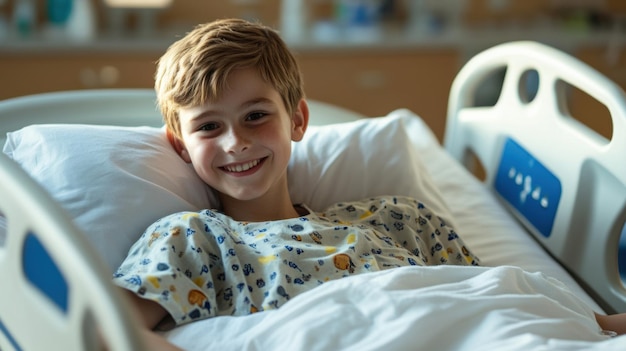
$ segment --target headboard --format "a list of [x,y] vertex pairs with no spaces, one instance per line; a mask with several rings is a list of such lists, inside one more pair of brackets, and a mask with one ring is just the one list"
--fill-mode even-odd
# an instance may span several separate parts
[[[473,57],[458,74],[451,88],[444,147],[457,159],[470,166],[470,150],[483,165],[486,174],[485,182],[543,246],[605,303],[608,311],[626,311],[626,292],[618,270],[618,248],[626,217],[626,97],[619,86],[589,66],[567,54],[535,42],[517,42],[496,46]],[[563,82],[582,90],[606,106],[611,115],[613,136],[607,140],[570,116],[565,100],[566,88]],[[499,98],[493,106],[476,107],[473,102],[479,85],[491,74],[504,68],[506,72]],[[529,72],[536,72],[539,79],[537,95],[529,99],[523,86]],[[516,183],[512,191],[504,190],[504,183]]]
[[[101,89],[66,91],[44,93],[19,97],[3,101],[0,111],[0,144],[4,144],[6,133],[20,129],[31,124],[42,123],[42,116],[51,123],[57,123],[102,124],[124,126],[136,126],[140,125],[157,127],[163,124],[162,118],[156,104],[156,96],[153,89],[139,89]],[[308,100],[311,116],[310,125],[317,125],[327,124],[331,122],[337,123],[351,121],[364,116],[337,106],[314,100]],[[151,105],[155,106],[153,110],[146,109]]]

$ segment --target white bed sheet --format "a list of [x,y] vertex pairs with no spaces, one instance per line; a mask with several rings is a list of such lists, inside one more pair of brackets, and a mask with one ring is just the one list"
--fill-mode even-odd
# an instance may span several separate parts
[[[409,126],[414,143],[451,210],[459,232],[469,246],[480,257],[482,266],[514,266],[523,268],[524,272],[512,267],[491,270],[484,268],[439,267],[395,270],[328,283],[291,301],[279,310],[242,317],[220,317],[192,323],[165,333],[171,341],[188,350],[213,349],[253,350],[288,349],[324,350],[331,349],[378,349],[385,345],[387,349],[454,349],[476,347],[480,349],[530,349],[607,350],[626,347],[626,339],[622,337],[608,340],[597,331],[592,311],[603,312],[568,273],[549,256],[499,204],[491,192],[445,152],[423,121],[416,116],[414,125]],[[545,316],[568,319],[566,324]]]
[[559,282],[540,273],[528,273],[518,268],[509,266],[496,268],[435,266],[431,267],[406,267],[347,278],[331,282],[296,297],[278,310],[254,314],[247,317],[223,317],[196,322],[195,328],[179,328],[169,333],[169,340],[190,350],[469,350],[616,350],[626,346],[624,337],[612,339],[601,334],[596,324],[591,310]]

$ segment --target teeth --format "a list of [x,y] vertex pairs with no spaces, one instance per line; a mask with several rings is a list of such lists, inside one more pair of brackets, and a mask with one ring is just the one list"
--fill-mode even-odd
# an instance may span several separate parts
[[230,172],[241,172],[246,171],[253,167],[254,167],[259,164],[260,160],[254,160],[247,163],[235,165],[233,166],[225,166],[225,170],[226,169]]

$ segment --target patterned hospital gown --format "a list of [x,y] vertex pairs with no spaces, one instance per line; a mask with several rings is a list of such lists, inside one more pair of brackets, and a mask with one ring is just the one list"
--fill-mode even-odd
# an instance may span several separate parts
[[242,315],[277,308],[300,293],[311,289],[328,281],[352,275],[410,265],[476,265],[479,261],[466,247],[452,227],[418,201],[403,197],[378,197],[363,201],[337,204],[320,213],[311,212],[301,217],[276,221],[248,223],[236,221],[216,211],[184,212],[165,217],[151,225],[130,250],[129,254],[113,277],[115,283],[162,305],[178,325],[199,319],[222,315]]

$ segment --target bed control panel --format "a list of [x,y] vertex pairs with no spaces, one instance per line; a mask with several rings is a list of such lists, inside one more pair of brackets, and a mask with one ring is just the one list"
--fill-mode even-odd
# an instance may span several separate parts
[[503,150],[494,185],[497,192],[534,226],[543,236],[549,237],[552,229],[561,194],[561,184],[558,178],[521,146],[512,139],[507,137]]

